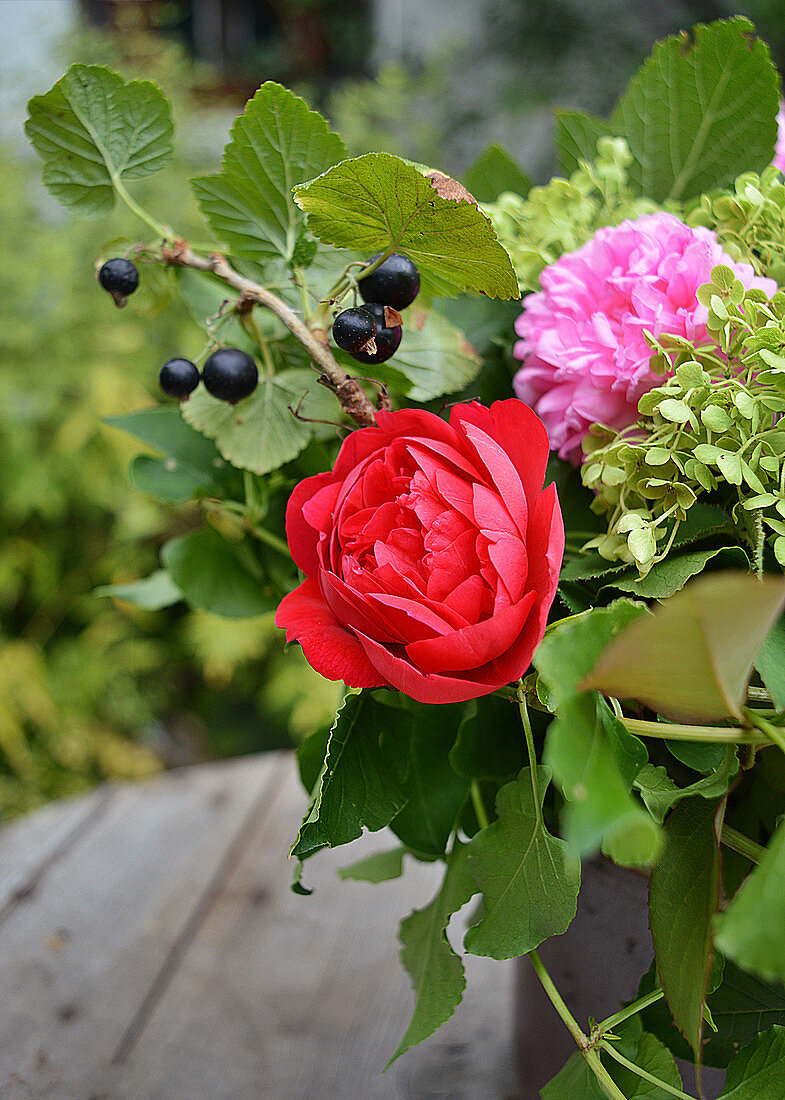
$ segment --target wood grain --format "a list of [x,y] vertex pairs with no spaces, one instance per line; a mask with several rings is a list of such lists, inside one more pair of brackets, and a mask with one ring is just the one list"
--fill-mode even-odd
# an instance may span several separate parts
[[292,868],[284,858],[306,804],[289,755],[274,755],[180,770],[143,785],[114,788],[64,808],[61,822],[54,807],[0,834],[0,883],[6,882],[6,906],[17,883],[36,879],[31,894],[15,899],[0,930],[0,1099],[37,1097],[152,1100],[339,1100],[392,1100],[403,1097],[499,1100],[515,1093],[510,1049],[513,967],[470,957],[465,1003],[440,1033],[380,1074],[408,1022],[413,995],[398,959],[397,924],[413,907],[425,904],[438,886],[439,868],[410,861],[403,879],[377,885],[338,880],[335,869],[394,842],[379,834],[337,851],[320,854],[307,866],[306,883],[316,891],[308,898],[290,891]]

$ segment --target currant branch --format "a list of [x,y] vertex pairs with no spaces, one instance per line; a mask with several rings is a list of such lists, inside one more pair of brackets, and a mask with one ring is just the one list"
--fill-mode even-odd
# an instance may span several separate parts
[[321,370],[320,382],[334,393],[346,413],[360,426],[374,426],[376,422],[373,406],[359,381],[347,374],[335,359],[328,345],[306,326],[297,314],[281,299],[265,288],[240,274],[217,252],[205,257],[199,256],[183,241],[176,241],[171,246],[165,245],[162,250],[163,260],[173,266],[187,267],[215,275],[239,294],[241,303],[261,305],[275,314],[303,346]]

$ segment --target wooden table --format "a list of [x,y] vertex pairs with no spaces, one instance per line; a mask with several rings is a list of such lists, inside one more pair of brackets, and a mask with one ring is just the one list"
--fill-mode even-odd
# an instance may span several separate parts
[[465,1003],[438,1034],[380,1074],[408,1022],[414,996],[398,960],[397,921],[436,892],[440,870],[411,861],[403,879],[378,885],[339,880],[335,870],[393,842],[383,834],[314,858],[305,871],[314,896],[298,897],[290,891],[292,867],[284,857],[306,805],[291,755],[274,754],[172,771],[144,784],[105,786],[82,798],[50,806],[0,831],[0,1100],[106,1100],[118,1098],[137,1100],[390,1100],[401,1097],[500,1100],[516,1092],[511,1053],[513,965],[469,957]]

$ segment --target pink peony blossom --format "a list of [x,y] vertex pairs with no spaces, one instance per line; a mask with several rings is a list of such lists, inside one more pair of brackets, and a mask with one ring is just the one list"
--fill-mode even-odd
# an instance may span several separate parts
[[778,130],[778,135],[775,150],[775,155],[772,164],[785,174],[785,105],[781,100],[779,112],[777,116]]
[[515,327],[519,338],[513,354],[524,362],[513,380],[517,396],[536,410],[548,429],[551,447],[576,466],[582,461],[581,443],[593,422],[601,422],[618,430],[636,420],[639,397],[662,381],[649,370],[651,352],[643,333],[676,335],[695,342],[706,341],[707,309],[697,303],[696,290],[709,280],[712,268],[722,263],[733,268],[745,287],[760,287],[770,296],[777,288],[773,280],[756,276],[750,265],[735,262],[723,250],[714,233],[706,228],[690,228],[671,214],[659,212],[599,230],[591,240],[546,268],[540,275],[542,290],[527,297]]

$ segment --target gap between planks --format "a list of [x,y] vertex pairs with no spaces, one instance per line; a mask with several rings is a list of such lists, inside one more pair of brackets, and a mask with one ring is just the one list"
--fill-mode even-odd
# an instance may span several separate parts
[[237,831],[211,879],[205,887],[185,925],[171,947],[127,1028],[120,1040],[110,1060],[112,1065],[121,1065],[134,1049],[157,1006],[165,994],[192,943],[193,943],[219,897],[226,881],[239,862],[258,825],[264,817],[264,809],[272,803],[270,796],[273,789],[280,784],[285,775],[284,758],[279,756],[267,775],[258,796]]

